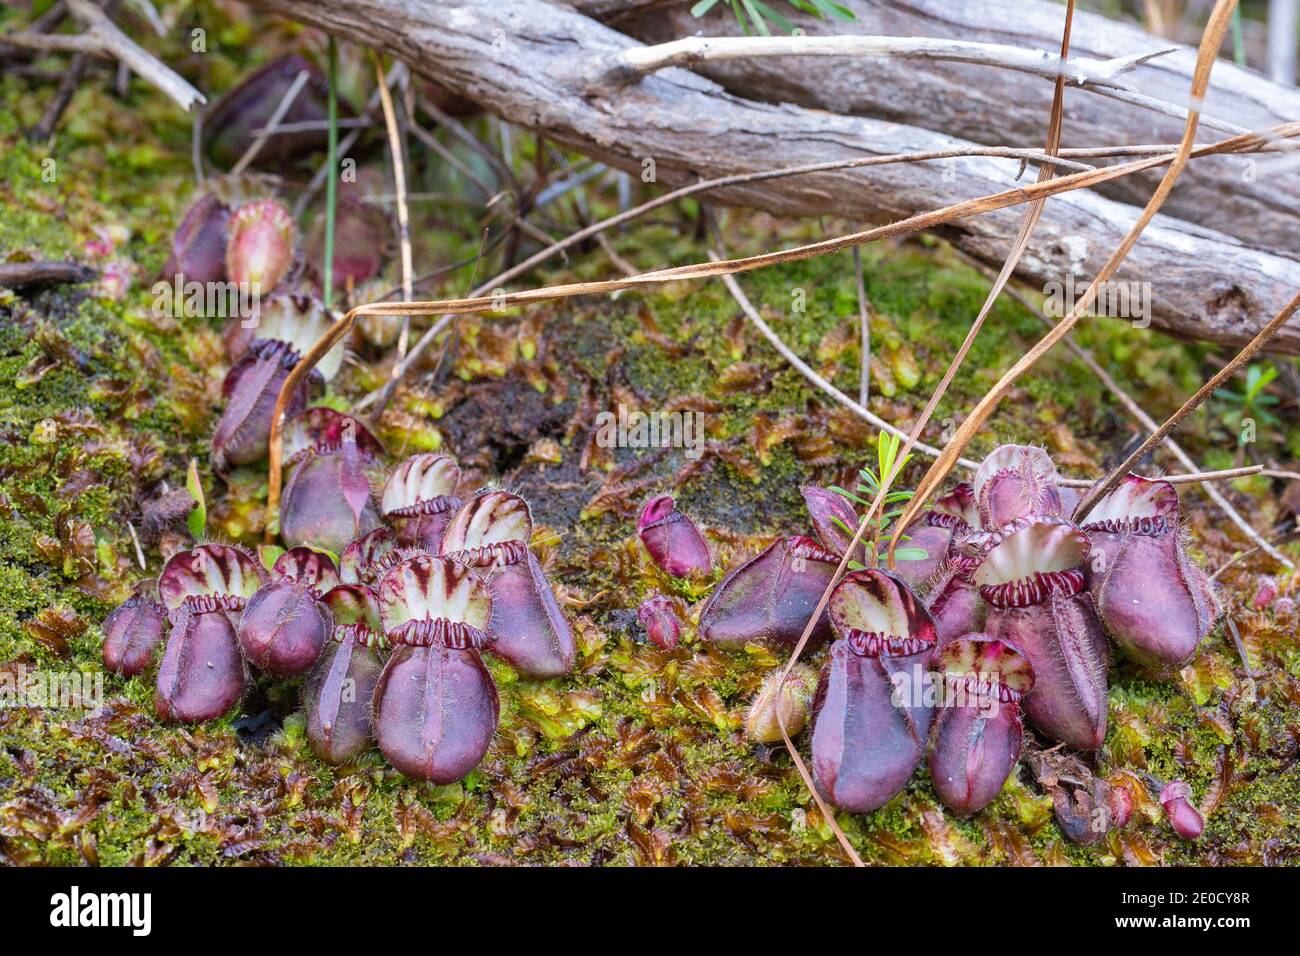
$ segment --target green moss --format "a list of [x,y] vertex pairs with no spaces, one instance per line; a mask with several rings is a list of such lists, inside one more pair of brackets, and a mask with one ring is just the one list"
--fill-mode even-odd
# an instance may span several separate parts
[[[724,572],[775,534],[808,530],[799,485],[847,481],[870,458],[873,435],[819,394],[751,329],[721,283],[707,281],[542,307],[467,324],[452,388],[401,393],[382,431],[395,450],[446,446],[493,479],[492,445],[518,428],[524,451],[540,438],[556,441],[561,453],[509,472],[558,541],[547,546],[549,574],[567,596],[582,650],[579,672],[567,680],[534,684],[494,661],[503,713],[491,754],[462,785],[415,787],[372,753],[341,769],[320,763],[306,746],[295,686],[259,681],[245,711],[270,710],[283,726],[259,745],[236,716],[183,732],[154,722],[151,679],[106,676],[104,711],[0,709],[0,855],[19,862],[392,864],[538,862],[827,864],[841,860],[834,838],[785,754],[749,746],[739,729],[749,697],[779,657],[764,648],[725,653],[702,647],[690,626],[676,652],[659,652],[640,637],[634,609],[655,590],[695,605]],[[167,103],[137,82],[123,105],[92,85],[76,96],[52,147],[28,144],[21,133],[40,113],[26,79],[0,77],[0,252],[87,259],[86,243],[110,225],[127,236],[114,254],[137,263],[137,286],[118,302],[88,291],[0,301],[0,667],[99,673],[100,622],[142,577],[127,522],[139,515],[138,493],[161,480],[180,488],[191,457],[204,463],[219,376],[213,328],[195,321],[160,328],[147,287],[191,191],[187,127]],[[1300,652],[1292,632],[1268,614],[1238,617],[1258,660],[1250,684],[1229,638],[1211,637],[1191,677],[1156,684],[1119,664],[1111,686],[1112,730],[1096,770],[1186,779],[1199,796],[1220,785],[1223,794],[1200,844],[1179,843],[1160,819],[1139,815],[1126,833],[1167,863],[1259,861],[1297,844],[1300,780],[1284,741],[1295,724]],[[984,300],[988,282],[931,242],[863,251],[872,311],[872,410],[903,425],[921,409]],[[965,820],[941,809],[924,770],[880,812],[838,819],[866,860],[891,863],[1006,863],[1019,851],[1046,862],[1114,864],[1117,847],[1069,845],[1052,817],[1051,802],[1023,768],[989,809]],[[1072,474],[1091,472],[1132,434],[1111,396],[1066,350],[1058,350],[1021,382],[970,451],[975,456],[1008,439],[1046,444]],[[779,335],[839,388],[858,393],[857,297],[847,254],[742,275],[739,282]],[[586,433],[565,434],[568,420],[589,392],[600,406],[703,407],[711,451],[677,487],[686,459],[670,455],[606,489],[644,453],[620,448],[580,469]],[[1074,333],[1157,419],[1200,382],[1205,352],[1111,320],[1095,320]],[[666,489],[713,530],[721,561],[709,583],[673,582],[652,566],[634,539],[635,511],[647,493]],[[1006,298],[997,304],[924,438],[934,443],[1044,331],[1031,313]],[[266,482],[255,468],[218,482],[203,464],[203,483],[225,532],[251,538]],[[690,230],[660,221],[610,236],[620,254],[645,268],[702,257]],[[203,8],[217,50],[204,66],[219,87],[253,61],[237,49],[252,28]],[[478,226],[452,218],[420,229],[419,261],[454,261],[478,248]],[[784,224],[778,240],[759,219],[731,213],[726,234],[735,254],[821,235],[814,223]],[[1184,429],[1187,447],[1208,466],[1233,461],[1221,423],[1199,415]],[[552,282],[609,276],[609,264],[596,249],[534,278]],[[382,368],[348,369],[327,399],[336,408],[382,380]],[[1238,609],[1256,583],[1249,562],[1224,578],[1223,602]],[[1207,533],[1197,546],[1212,565],[1232,555],[1233,541]],[[468,395],[503,418],[486,426],[461,411]],[[1191,494],[1184,499],[1196,530],[1219,521]],[[69,612],[63,641],[41,630],[51,608]],[[415,169],[413,181],[435,189],[439,171]],[[449,295],[469,281],[466,269],[446,280]],[[55,182],[41,179],[47,158],[57,160]],[[612,209],[611,197],[593,197],[595,215]],[[156,547],[145,548],[151,573],[162,563]],[[1244,484],[1240,496],[1263,496],[1266,486]],[[915,482],[925,464],[919,457],[903,478]]]

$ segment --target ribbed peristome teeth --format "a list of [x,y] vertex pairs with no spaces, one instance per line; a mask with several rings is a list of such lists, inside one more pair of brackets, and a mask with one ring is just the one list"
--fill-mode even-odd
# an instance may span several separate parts
[[[486,631],[492,604],[487,586],[479,575],[461,562],[448,558],[419,554],[401,562],[386,573],[378,585],[380,613],[386,637],[397,643],[425,643],[424,637],[438,638],[446,636],[422,622],[444,621],[451,625],[463,625],[480,634]],[[450,632],[465,630],[454,626]],[[416,635],[420,640],[407,640]]]
[[903,656],[919,653],[932,647],[938,639],[933,622],[925,608],[899,579],[888,572],[876,569],[851,572],[832,591],[828,607],[830,618],[836,629],[855,652],[862,656]]
[[175,610],[187,602],[202,601],[202,610],[219,606],[231,610],[240,609],[264,583],[265,577],[255,557],[239,548],[216,544],[204,544],[187,551],[178,552],[169,559],[159,577],[158,585],[160,597],[168,610]]
[[1158,535],[1177,526],[1179,511],[1178,493],[1172,483],[1157,479],[1148,479],[1128,473],[1111,492],[1095,504],[1081,523],[1085,530],[1094,529],[1111,532],[1134,531],[1140,534]]
[[960,683],[967,691],[983,694],[996,687],[998,698],[1004,702],[1018,700],[1031,690],[1035,681],[1034,671],[1028,659],[1012,645],[985,634],[971,634],[945,645],[937,659],[938,668],[950,683]]
[[973,487],[970,483],[962,482],[955,486],[951,492],[936,499],[934,506],[927,514],[927,520],[932,525],[959,530],[978,527],[979,515]]
[[421,506],[442,506],[426,508],[430,512],[450,507],[461,476],[458,464],[449,456],[426,453],[409,457],[396,468],[384,488],[381,500],[382,511],[386,515],[412,513]]
[[1083,590],[1084,578],[1081,568],[1088,559],[1091,544],[1085,534],[1067,522],[1059,520],[1022,521],[990,536],[988,547],[973,577],[984,598],[998,607],[1021,607],[1042,602],[1052,593],[1070,596]]
[[482,548],[511,541],[530,542],[532,534],[532,519],[527,503],[519,496],[501,491],[493,491],[478,496],[464,505],[448,526],[444,535],[442,548],[445,553]]

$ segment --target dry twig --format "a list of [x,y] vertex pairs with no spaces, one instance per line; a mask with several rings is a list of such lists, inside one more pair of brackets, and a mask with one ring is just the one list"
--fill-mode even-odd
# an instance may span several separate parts
[[265,126],[261,129],[231,170],[230,176],[240,176],[256,158],[271,135],[281,128],[281,121],[290,109],[310,77],[310,71],[304,69],[299,72],[281,98]]
[[[402,140],[398,126],[392,98],[380,60],[375,54],[374,63],[376,76],[387,132],[397,200],[403,295],[408,300],[413,298],[413,267],[408,208],[406,200],[406,182]],[[405,313],[402,318],[402,325],[398,341],[398,359],[405,356],[409,348],[410,315]]]
[[99,6],[89,0],[65,0],[67,8],[88,27],[82,34],[37,33],[30,31],[5,34],[2,39],[5,43],[29,49],[68,51],[90,55],[115,58],[171,98],[187,111],[207,101],[199,91],[155,57],[139,46],[117,27]]
[[[1262,466],[1213,472],[1201,472],[1198,465],[1171,436],[1166,436],[1163,443],[1189,473],[1185,475],[1162,475],[1162,479],[1175,484],[1197,482],[1204,482],[1202,490],[1221,511],[1261,550],[1265,551],[1276,560],[1290,568],[1294,563],[1265,540],[1223,494],[1209,482],[1247,476],[1256,473],[1269,474]],[[1092,372],[1143,428],[1150,432],[1157,431],[1158,425],[1100,364],[1091,353],[1067,336],[1064,340],[1065,346]],[[1008,293],[1050,329],[1054,323],[1022,293],[1014,287],[1008,286]],[[954,252],[988,277],[993,278],[992,271],[971,256],[954,247]],[[1091,481],[1075,484],[1070,481],[1062,481],[1077,487],[1091,487],[1095,482]]]
[[[1153,195],[1129,233],[1096,275],[1072,310],[1014,366],[1008,370],[961,424],[939,460],[931,467],[897,521],[889,550],[889,562],[892,567],[897,542],[953,466],[956,459],[983,425],[1015,381],[1069,332],[1095,301],[1099,290],[1111,277],[1163,203],[1192,154],[1198,114],[1191,112],[1180,148]],[[1199,103],[1205,96],[1214,62],[1236,0],[1217,0],[1206,27],[1199,51],[1191,91],[1191,101]]]
[[[956,62],[1007,69],[1055,81],[1059,77],[1068,85],[1183,120],[1189,113],[1183,106],[1140,93],[1119,77],[1150,60],[1179,50],[1175,46],[1144,53],[1101,60],[1089,57],[1061,58],[1044,51],[1002,44],[939,38],[849,35],[827,36],[784,36],[715,37],[693,36],[651,46],[633,47],[596,62],[590,74],[593,88],[631,82],[660,69],[711,61],[776,56],[886,57]],[[1245,132],[1242,127],[1214,117],[1203,117],[1204,126],[1231,133]]]
[[1074,513],[1076,517],[1084,516],[1098,500],[1108,494],[1137,461],[1175,429],[1207,398],[1267,344],[1268,340],[1300,309],[1300,292],[1280,312],[1275,315],[1239,353],[1192,396],[1105,478],[1097,483],[1077,505]]

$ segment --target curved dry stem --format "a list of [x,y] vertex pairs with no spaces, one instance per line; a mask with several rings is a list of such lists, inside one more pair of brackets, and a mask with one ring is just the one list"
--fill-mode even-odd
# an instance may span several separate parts
[[[898,521],[888,553],[889,565],[893,566],[897,541],[953,467],[957,458],[984,424],[1015,381],[1070,331],[1095,300],[1101,285],[1109,280],[1168,196],[1192,153],[1199,114],[1194,109],[1189,115],[1180,148],[1138,220],[1090,284],[1069,314],[1063,319],[999,380],[986,396],[977,404],[945,448],[943,456],[930,468]],[[1216,56],[1237,0],[1217,0],[1206,27],[1199,49],[1189,98],[1194,103],[1200,103],[1205,95]]]
[[282,484],[283,427],[286,408],[301,383],[321,359],[348,334],[358,314],[367,314],[363,306],[351,310],[338,319],[298,362],[287,376],[274,404],[268,441],[268,490],[264,539],[267,544],[272,543],[278,531],[278,513]]
[[[290,386],[297,386],[320,358],[345,335],[357,315],[402,315],[413,314],[451,316],[459,313],[488,311],[513,304],[522,304],[664,284],[681,279],[710,278],[801,260],[890,237],[918,232],[957,219],[1095,185],[1181,159],[1185,164],[1186,154],[1164,155],[1048,180],[947,206],[884,226],[785,250],[737,259],[692,264],[615,280],[568,284],[491,297],[479,295],[463,299],[372,303],[356,307],[340,319],[296,366],[278,397],[271,430],[268,495],[267,539],[273,537],[274,515],[281,487],[281,435],[283,411],[287,406]],[[1196,148],[1188,155],[1207,155],[1255,151],[1283,139],[1300,135],[1300,122],[1293,122]],[[1043,342],[1012,371],[1017,376],[1066,331],[1068,327]],[[1095,296],[1096,281],[1077,306],[1073,319],[1090,305]],[[950,461],[941,473],[946,475],[954,463]],[[919,492],[913,503],[925,500]],[[961,447],[970,441],[968,431]]]
[[[880,488],[860,523],[831,580],[823,592],[783,670],[782,683],[787,678],[807,644],[815,624],[829,601],[833,588],[842,576],[861,539],[881,508],[892,483],[903,466],[951,381],[970,349],[984,321],[1023,253],[1041,214],[1046,198],[1032,200],[1025,212],[1015,244],[965,339],[907,438],[888,474],[881,476]],[[1065,79],[1063,74],[1057,74],[1045,153],[1054,155],[1060,145]],[[807,786],[817,796],[811,780],[778,712],[778,723],[783,739]],[[1061,64],[1067,60],[1075,2],[1068,0],[1061,47]],[[843,844],[848,844],[819,798],[817,803]],[[1050,164],[1040,167],[1038,184],[1044,183],[1053,177],[1054,171]],[[896,532],[891,542],[891,555],[900,534]],[[735,280],[727,277],[729,284]]]
[[1076,518],[1087,513],[1092,506],[1112,489],[1147,452],[1180,425],[1200,404],[1250,360],[1300,307],[1300,293],[1297,293],[1256,335],[1229,363],[1209,380],[1105,478],[1097,483],[1080,501],[1074,512]]
[[[964,201],[910,217],[882,226],[780,251],[718,262],[703,262],[668,268],[621,279],[564,284],[493,296],[479,295],[461,299],[377,303],[367,307],[367,314],[388,315],[418,314],[433,315],[494,311],[507,307],[664,284],[675,281],[718,277],[811,258],[887,238],[915,233],[960,219],[1096,185],[1176,161],[1185,164],[1188,154],[1179,153],[1154,157],[1057,178]],[[1191,155],[1210,155],[1253,151],[1280,133],[1289,137],[1300,135],[1300,121],[1281,125],[1263,133],[1249,133],[1197,148]]]
[[[413,295],[413,267],[403,146],[392,99],[379,55],[373,54],[375,72],[385,123],[393,171],[398,218],[402,285],[404,297],[410,299]],[[398,342],[398,358],[406,356],[409,340],[410,314],[404,316]]]
[[[1014,245],[959,349],[927,403],[906,441],[895,458],[895,463],[889,474],[882,476],[880,487],[863,520],[864,525],[883,509],[884,501],[895,479],[969,351],[984,322],[1023,254],[1039,220],[1046,202],[1045,198],[1032,201],[1027,207]],[[1060,146],[1065,80],[1064,75],[1058,75],[1055,86],[1045,152],[1054,155]],[[1059,61],[1066,63],[1075,4],[1073,0],[1068,0]],[[1038,183],[1046,182],[1055,175],[1052,166],[1040,166]],[[878,546],[880,529],[877,523],[875,538]],[[902,531],[896,531],[892,540],[895,544]]]
[[[1158,476],[1171,483],[1201,483],[1205,494],[1250,541],[1286,567],[1294,567],[1294,563],[1265,540],[1214,485],[1216,481],[1233,479],[1261,473],[1269,476],[1269,470],[1259,466],[1204,472],[1172,437],[1166,436],[1163,443],[1189,473]],[[1102,383],[1137,422],[1149,432],[1154,432],[1159,426],[1097,361],[1091,353],[1068,337],[1062,342]],[[1050,329],[1055,323],[1044,314],[1042,308],[1011,285],[1006,291]],[[993,271],[967,253],[954,247],[954,252],[991,280]],[[1059,485],[1091,489],[1095,481],[1091,479],[1060,479]]]

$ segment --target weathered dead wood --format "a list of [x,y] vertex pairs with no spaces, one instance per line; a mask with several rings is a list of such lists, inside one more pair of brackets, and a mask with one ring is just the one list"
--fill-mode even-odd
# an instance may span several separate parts
[[[862,117],[848,117],[746,100],[723,92],[713,82],[681,69],[666,70],[612,96],[589,96],[586,73],[594,59],[629,47],[634,41],[568,8],[534,0],[498,4],[487,0],[318,0],[253,0],[253,4],[394,54],[419,71],[515,123],[545,131],[547,137],[638,175],[651,167],[659,183],[679,184],[706,177],[849,157],[967,146],[964,142],[929,131]],[[1292,294],[1298,262],[1244,246],[1227,237],[1163,216],[1156,218],[1126,262],[1119,279],[1150,283],[1152,324],[1173,334],[1244,345]],[[1016,162],[982,158],[959,164],[902,164],[866,172],[843,170],[728,189],[715,194],[712,201],[799,216],[833,214],[874,223],[892,221],[963,198],[993,193],[1015,184]],[[1093,275],[1136,220],[1136,209],[1079,190],[1052,199],[1017,273],[1036,285]],[[1020,213],[1010,208],[954,223],[943,234],[984,262],[1001,263],[1016,233]],[[1274,342],[1279,351],[1300,352],[1300,323],[1291,323]]]
[[89,56],[112,57],[171,98],[187,111],[204,104],[207,99],[186,80],[129,38],[99,6],[89,0],[63,0],[64,4],[76,18],[86,24],[86,30],[78,34],[46,33],[29,30],[17,33],[5,33],[0,39],[5,44],[37,51],[68,51]]
[[93,268],[73,262],[46,261],[34,262],[10,262],[0,263],[0,288],[21,289],[53,285],[86,283],[95,280],[99,274]]
[[[628,48],[607,64],[597,64],[597,70],[607,70],[593,78],[593,82],[635,82],[643,76],[671,66],[692,67],[705,62],[752,59],[761,56],[871,59],[881,58],[962,63],[1013,70],[1053,81],[1060,77],[1066,85],[1104,93],[1134,94],[1131,86],[1123,76],[1145,62],[1178,49],[1168,46],[1139,54],[1103,60],[1080,56],[1063,59],[1044,50],[974,41],[913,37],[842,35],[815,37],[801,34],[793,36],[687,36],[658,45]],[[1152,104],[1156,109],[1174,109],[1182,117],[1187,109],[1168,104]],[[1237,133],[1246,131],[1223,120],[1222,131]]]
[[[985,144],[1023,145],[1040,141],[1052,98],[1052,85],[1038,78],[966,64],[930,61],[922,65],[889,59],[837,60],[786,57],[715,61],[696,64],[694,70],[742,96],[773,103],[792,103],[848,115],[869,116],[923,127]],[[1168,214],[1238,237],[1251,245],[1294,256],[1300,248],[1300,164],[1288,156],[1211,158],[1189,167],[1165,209]],[[855,21],[821,20],[788,8],[782,12],[810,36],[895,35],[999,43],[1049,50],[1060,36],[1063,6],[1038,0],[843,0],[856,14]],[[1168,143],[1180,135],[1183,121],[1083,91],[1071,91],[1063,128],[1064,145]],[[661,43],[700,32],[709,37],[741,34],[733,15],[722,7],[700,19],[690,16],[688,3],[659,0],[570,0],[575,8],[606,20],[622,32],[647,43]],[[1282,86],[1226,60],[1217,64],[1204,115],[1255,130],[1300,117],[1300,88]],[[1167,41],[1092,13],[1078,12],[1072,54],[1102,59],[1134,55],[1167,45]],[[1140,66],[1125,78],[1145,94],[1185,105],[1195,51],[1185,48]],[[1156,172],[1111,182],[1099,191],[1111,198],[1140,205],[1149,196],[1160,175]]]

